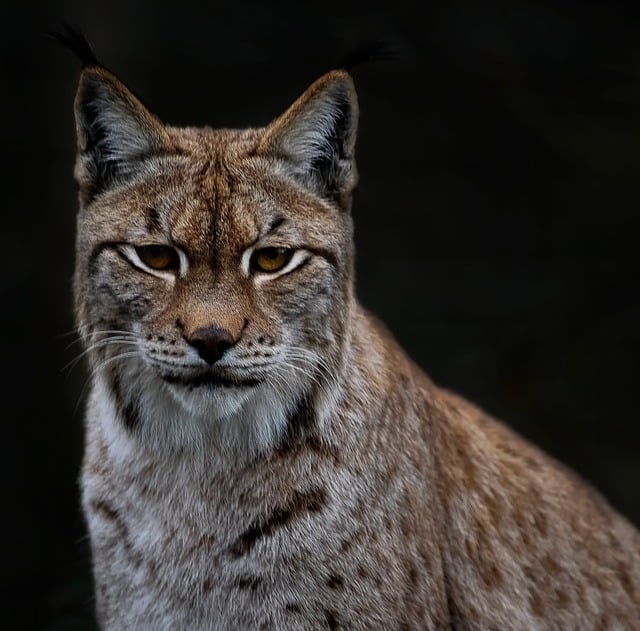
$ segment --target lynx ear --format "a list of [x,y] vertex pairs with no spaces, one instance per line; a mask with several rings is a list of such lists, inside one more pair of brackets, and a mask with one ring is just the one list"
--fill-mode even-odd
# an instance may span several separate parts
[[354,157],[358,115],[357,97],[351,76],[345,71],[337,70],[325,75],[312,84],[294,103],[287,111],[267,127],[259,148],[260,152],[277,157],[282,160],[289,174],[305,186],[324,197],[334,200],[345,209],[349,207],[352,192],[357,182],[357,174]]
[[78,154],[75,175],[86,203],[96,194],[133,175],[144,159],[169,150],[169,139],[165,128],[115,76],[101,66],[89,66],[83,70],[75,101],[75,111],[78,145]]

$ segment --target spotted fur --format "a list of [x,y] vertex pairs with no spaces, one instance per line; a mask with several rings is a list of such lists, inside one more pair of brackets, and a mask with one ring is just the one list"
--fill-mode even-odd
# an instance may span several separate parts
[[[357,179],[354,157],[358,105],[349,73],[333,70],[314,83],[284,114],[265,128],[236,130],[179,129],[161,124],[110,71],[90,63],[82,72],[76,102],[78,145],[76,176],[80,188],[75,283],[76,316],[93,372],[88,406],[82,490],[93,555],[98,620],[105,630],[324,629],[637,629],[640,619],[640,538],[634,528],[576,476],[465,401],[435,386],[354,298],[351,195]],[[263,248],[285,248],[289,261],[273,273],[255,269],[255,255]],[[156,269],[144,261],[141,245],[172,247],[172,269]],[[225,351],[201,355],[194,341],[196,332],[224,331]]]

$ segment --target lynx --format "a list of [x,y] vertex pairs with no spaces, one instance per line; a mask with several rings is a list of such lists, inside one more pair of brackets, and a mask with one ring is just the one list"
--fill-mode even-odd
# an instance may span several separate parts
[[349,69],[336,69],[320,77],[280,116],[265,127],[239,130],[164,126],[112,73],[99,64],[85,40],[67,33],[66,42],[84,61],[75,103],[78,150],[75,175],[80,191],[74,288],[77,324],[89,358],[92,384],[87,406],[82,500],[91,540],[98,621],[106,630],[347,629],[640,629],[640,535],[603,498],[574,474],[468,402],[435,385],[407,356],[383,325],[359,305],[354,294],[354,248],[350,206],[357,175],[354,157],[359,105]]

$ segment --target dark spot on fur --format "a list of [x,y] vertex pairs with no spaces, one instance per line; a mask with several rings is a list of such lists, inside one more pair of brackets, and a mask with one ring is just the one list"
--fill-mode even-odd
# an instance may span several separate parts
[[529,597],[529,602],[532,613],[538,617],[543,617],[545,613],[545,609],[544,600],[540,593],[534,589],[531,593]]
[[310,429],[316,425],[315,410],[311,395],[307,394],[300,399],[293,411],[290,415],[288,421],[289,429],[289,433],[297,434],[302,431]]
[[446,602],[448,614],[448,621],[447,628],[454,630],[459,629],[466,628],[466,623],[465,618],[456,601],[449,576],[445,573],[444,577],[445,587]]
[[555,559],[548,553],[542,560],[542,564],[546,573],[552,576],[556,576],[561,570],[561,567]]
[[336,446],[323,442],[315,433],[316,423],[315,408],[312,401],[313,395],[309,393],[299,400],[297,405],[290,414],[288,420],[287,430],[279,446],[273,454],[274,458],[284,458],[304,454],[304,450],[312,451],[324,459],[333,461],[335,466],[339,466],[341,462],[340,451]]
[[495,563],[491,563],[481,569],[483,581],[488,589],[497,589],[503,585],[503,577],[501,572]]
[[333,631],[334,630],[338,629],[339,625],[337,616],[334,611],[329,610],[325,610],[325,619],[329,629]]
[[498,528],[502,520],[503,514],[503,508],[499,499],[495,495],[491,494],[484,495],[484,502],[488,509],[492,526]]
[[157,209],[153,207],[148,207],[146,214],[146,224],[148,232],[162,232],[162,226],[159,214]]
[[197,548],[201,549],[210,550],[213,546],[216,540],[215,535],[211,534],[203,534],[198,540]]
[[339,466],[341,463],[341,455],[339,450],[336,446],[323,442],[321,438],[314,434],[311,434],[305,442],[305,447],[322,457],[324,459],[331,460],[335,466]]
[[105,519],[119,524],[121,522],[121,518],[118,511],[112,506],[104,500],[93,499],[90,504],[93,510],[101,515]]
[[327,499],[327,494],[325,490],[319,487],[315,487],[305,494],[301,499],[304,500],[300,503],[306,506],[310,512],[318,512],[326,505]]
[[413,563],[409,562],[408,569],[408,576],[410,584],[415,588],[417,586],[418,580],[418,573]]
[[236,583],[237,587],[241,589],[249,589],[252,591],[256,591],[259,586],[262,582],[261,578],[257,576],[245,576],[238,579]]
[[302,610],[301,609],[299,605],[295,603],[288,603],[285,607],[286,611],[292,613],[298,613]]
[[[467,620],[477,624],[480,622],[480,615],[478,611],[475,607],[471,606],[466,609],[466,613],[465,617]],[[456,629],[461,628],[456,625],[452,625],[447,628]]]
[[139,419],[137,407],[134,403],[128,403],[125,407],[122,413],[124,423],[126,427],[130,430],[135,429],[139,423]]
[[384,520],[384,525],[386,530],[391,533],[393,530],[393,524],[389,515],[385,515]]
[[138,567],[143,563],[143,557],[139,552],[135,551],[131,543],[128,529],[118,510],[105,500],[99,499],[92,499],[90,503],[91,508],[112,524],[116,530],[114,540],[121,545],[133,564]]
[[286,222],[286,218],[283,216],[276,216],[270,223],[266,229],[265,234],[269,234],[273,232],[278,228],[284,223]]
[[328,579],[327,578],[327,583],[328,587],[332,589],[336,589],[344,587],[344,579],[337,575],[330,575]]
[[275,508],[271,514],[249,526],[231,546],[230,550],[231,556],[238,557],[249,552],[260,538],[273,535],[279,529],[297,519],[311,513],[320,511],[327,502],[327,494],[325,489],[315,487],[305,492],[297,491],[291,499],[289,503],[284,506]]
[[617,573],[623,588],[630,598],[634,599],[636,596],[634,592],[634,586],[630,575],[626,567],[620,563],[618,567]]
[[563,608],[567,606],[569,602],[569,597],[566,591],[560,588],[556,588],[555,593],[555,599],[557,606]]
[[120,379],[118,374],[113,371],[111,379],[111,385],[119,415],[122,419],[124,424],[127,429],[132,430],[139,424],[139,414],[136,403],[130,402],[124,405]]
[[196,177],[201,177],[205,175],[209,169],[211,165],[211,160],[207,159],[203,164],[196,174]]

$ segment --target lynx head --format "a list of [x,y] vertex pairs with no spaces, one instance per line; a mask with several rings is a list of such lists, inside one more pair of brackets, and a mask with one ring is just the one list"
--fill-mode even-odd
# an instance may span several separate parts
[[354,153],[358,111],[352,77],[344,70],[335,70],[319,78],[282,115],[265,127],[241,129],[177,128],[163,125],[111,72],[94,62],[83,68],[75,101],[78,147],[75,174],[79,187],[75,292],[77,323],[88,350],[95,379],[112,393],[130,433],[177,442],[217,431],[221,442],[246,441],[261,449],[284,436],[295,413],[328,391],[327,384],[340,373],[352,302],[352,226],[349,212],[356,176]]

